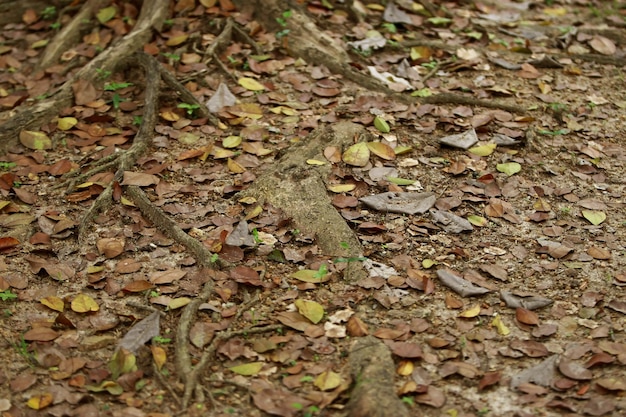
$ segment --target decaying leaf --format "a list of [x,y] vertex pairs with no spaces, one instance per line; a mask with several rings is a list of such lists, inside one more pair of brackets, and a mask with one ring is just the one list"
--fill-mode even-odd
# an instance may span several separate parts
[[521,307],[529,310],[533,310],[547,306],[552,304],[553,300],[544,297],[528,294],[522,294],[510,292],[511,291],[502,290],[500,293],[501,299],[506,303],[508,307],[513,308],[517,308]]
[[446,231],[450,233],[461,233],[465,231],[472,231],[473,227],[471,223],[467,220],[448,211],[439,210],[435,209],[431,209],[430,214],[435,222],[441,224],[442,228]]
[[154,337],[158,336],[160,331],[160,317],[159,313],[155,311],[140,321],[134,324],[119,342],[117,347],[125,349],[130,352],[137,352],[139,348]]
[[436,195],[430,192],[422,193],[400,192],[388,192],[372,195],[360,198],[360,201],[369,207],[380,211],[405,214],[423,214],[433,207],[436,201]]
[[489,292],[489,290],[484,288],[473,285],[472,283],[464,279],[452,271],[445,269],[438,269],[437,274],[440,281],[446,286],[450,288],[458,294],[462,296],[472,296],[485,294]]

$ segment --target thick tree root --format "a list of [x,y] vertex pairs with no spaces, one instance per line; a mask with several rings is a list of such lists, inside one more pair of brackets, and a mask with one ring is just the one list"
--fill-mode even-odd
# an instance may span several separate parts
[[371,336],[367,336],[358,339],[352,348],[349,358],[350,373],[354,382],[354,387],[351,393],[348,405],[349,417],[409,417],[409,411],[397,396],[394,390],[394,372],[395,366],[389,350],[383,342]]
[[[308,159],[325,160],[322,154],[325,147],[334,146],[342,149],[351,145],[355,138],[370,135],[362,126],[348,122],[341,122],[330,126],[317,129],[301,142],[292,146],[281,159],[260,177],[247,189],[239,195],[244,196],[252,196],[262,202],[268,202],[276,207],[280,207],[291,218],[299,229],[310,234],[314,234],[319,247],[325,255],[339,257],[362,257],[362,247],[357,237],[332,205],[327,193],[326,180],[330,174],[330,165],[314,166],[307,164]],[[357,279],[363,276],[364,272],[360,263],[351,262],[345,278]]]
[[134,29],[117,43],[103,52],[78,71],[73,77],[64,83],[54,95],[29,107],[20,107],[14,116],[2,125],[0,132],[0,154],[4,154],[7,150],[16,145],[19,132],[24,129],[31,129],[40,126],[57,114],[59,109],[71,106],[73,98],[72,87],[77,80],[84,80],[94,84],[99,84],[98,76],[100,72],[113,71],[120,62],[146,43],[152,35],[152,29],[160,30],[169,12],[169,0],[155,0],[144,3]]
[[68,50],[80,40],[80,32],[85,25],[85,22],[89,22],[95,13],[106,4],[109,0],[88,0],[82,7],[70,23],[63,27],[56,37],[48,44],[37,65],[37,69],[44,69],[55,63],[64,52]]
[[496,100],[486,100],[450,93],[439,94],[428,97],[413,97],[407,94],[401,94],[390,90],[387,86],[370,76],[354,70],[350,64],[350,60],[346,52],[333,39],[319,31],[312,20],[287,0],[262,0],[252,3],[245,2],[241,0],[233,1],[239,8],[254,7],[254,17],[269,31],[276,31],[284,29],[275,20],[275,16],[279,16],[285,10],[292,10],[292,15],[286,22],[289,32],[285,42],[285,46],[291,56],[302,58],[308,62],[326,66],[331,72],[341,75],[345,78],[371,91],[377,91],[394,100],[406,103],[419,103],[465,105],[499,109],[521,114],[526,113],[526,109],[515,105],[506,104]]

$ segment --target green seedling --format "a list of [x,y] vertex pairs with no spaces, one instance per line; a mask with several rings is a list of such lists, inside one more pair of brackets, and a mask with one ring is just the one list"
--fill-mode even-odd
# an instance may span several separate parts
[[50,25],[49,27],[54,30],[59,30],[61,27],[61,23],[59,22],[55,22],[51,24]]
[[41,17],[45,20],[50,20],[56,16],[57,12],[57,10],[55,6],[47,6],[41,13]]
[[118,110],[121,102],[127,101],[128,100],[122,97],[117,93],[114,93],[113,97],[112,98],[112,102],[114,109]]
[[177,54],[171,53],[160,53],[164,56],[169,60],[172,61],[179,61],[181,58],[181,56]]
[[0,170],[8,170],[16,166],[16,163],[12,162],[0,161]]
[[177,108],[185,109],[188,115],[191,116],[201,107],[197,104],[180,103],[180,104],[177,105]]
[[328,273],[328,269],[326,264],[321,264],[318,270],[314,275],[314,278],[321,279],[325,277]]
[[96,70],[95,70],[98,75],[98,78],[103,79],[105,79],[111,76],[112,72],[109,70],[105,70],[101,68],[96,68]]
[[133,119],[132,124],[136,126],[141,126],[143,120],[142,116],[134,116]]
[[172,339],[159,336],[156,336],[152,338],[152,342],[158,344],[166,344],[171,343]]
[[122,82],[120,83],[116,82],[113,82],[105,84],[104,89],[106,91],[115,91],[126,88],[134,85],[132,84],[134,83]]
[[14,293],[9,289],[5,290],[0,292],[0,300],[5,301],[17,299],[17,294]]

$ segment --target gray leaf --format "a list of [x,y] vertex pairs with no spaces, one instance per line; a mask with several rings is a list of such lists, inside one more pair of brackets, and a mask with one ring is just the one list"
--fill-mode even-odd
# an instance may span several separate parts
[[146,342],[159,335],[160,329],[160,318],[159,313],[155,311],[151,314],[133,325],[125,336],[118,342],[118,347],[123,348],[135,354],[141,346],[143,346]]
[[430,211],[431,216],[435,222],[440,223],[444,230],[450,233],[460,233],[464,231],[472,231],[473,227],[469,221],[450,212],[434,209]]
[[369,207],[381,211],[405,214],[420,214],[424,213],[434,206],[436,199],[435,194],[430,192],[421,193],[401,192],[387,192],[361,198],[360,201]]
[[454,272],[444,269],[440,269],[437,271],[437,275],[440,281],[446,286],[450,288],[458,294],[462,296],[468,296],[481,295],[489,292],[489,290],[484,288],[473,285],[472,283],[455,274]]
[[552,304],[554,302],[550,299],[538,296],[522,296],[514,294],[511,292],[502,290],[500,293],[502,301],[503,299],[509,308],[524,308],[528,310],[532,310],[544,307]]

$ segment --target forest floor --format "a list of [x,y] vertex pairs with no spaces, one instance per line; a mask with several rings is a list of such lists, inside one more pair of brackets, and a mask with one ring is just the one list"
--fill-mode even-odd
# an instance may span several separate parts
[[[95,67],[91,81],[72,78],[89,62],[131,34],[140,12],[131,2],[94,0],[63,10],[51,6],[24,10],[19,20],[0,28],[0,135],[20,112],[61,96],[64,82],[71,101],[37,126],[23,126],[0,158],[0,405],[2,416],[409,416],[626,416],[626,160],[625,1],[427,2],[375,2],[269,1],[283,12],[266,16],[236,1],[186,0],[170,5],[161,29],[119,68]],[[40,70],[43,52],[84,6],[95,7],[78,38]],[[323,44],[341,48],[335,63],[310,58],[297,35],[305,27]]]

